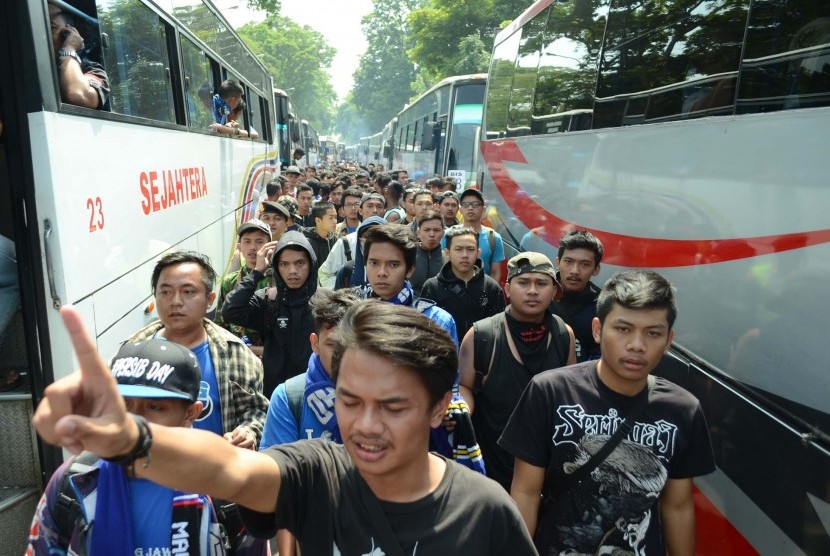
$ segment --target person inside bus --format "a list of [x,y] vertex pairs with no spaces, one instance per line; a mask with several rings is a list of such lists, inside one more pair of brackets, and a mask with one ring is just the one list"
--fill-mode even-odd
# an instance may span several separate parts
[[81,57],[85,47],[84,39],[79,33],[72,15],[57,5],[50,3],[48,7],[53,49],[55,54],[62,102],[74,105],[95,109],[109,110],[110,82],[107,74],[102,65]]
[[248,138],[257,139],[259,134],[253,129],[249,131],[242,128],[239,121],[247,106],[243,99],[244,89],[238,82],[231,80],[225,80],[220,85],[217,93],[213,97],[212,108],[214,123],[209,126],[215,132],[234,137]]

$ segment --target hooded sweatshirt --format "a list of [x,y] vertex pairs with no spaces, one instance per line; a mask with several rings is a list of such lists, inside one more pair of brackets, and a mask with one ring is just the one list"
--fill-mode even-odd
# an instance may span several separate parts
[[504,311],[506,305],[503,291],[497,282],[481,270],[481,260],[476,260],[475,275],[466,283],[453,273],[451,263],[447,262],[437,275],[427,280],[422,289],[421,297],[435,301],[437,305],[447,311],[454,319],[457,327],[459,338],[463,338],[467,331],[474,322]]
[[[305,371],[308,360],[312,352],[309,340],[310,333],[314,331],[314,323],[308,301],[317,289],[317,262],[315,253],[305,236],[301,232],[285,232],[277,244],[272,261],[277,288],[256,289],[256,283],[264,275],[255,270],[248,274],[227,297],[222,310],[222,318],[229,322],[258,330],[264,342],[263,366],[264,370],[264,394],[269,397],[277,386],[286,380]],[[310,259],[309,279],[298,289],[289,289],[276,269],[280,253],[287,248],[305,251]]]
[[[318,263],[318,267],[325,261],[338,238],[335,234],[331,234],[326,238],[319,235],[316,231],[314,227],[309,228],[303,228],[300,230],[309,241],[309,243],[314,251]],[[316,272],[314,277],[317,277]]]

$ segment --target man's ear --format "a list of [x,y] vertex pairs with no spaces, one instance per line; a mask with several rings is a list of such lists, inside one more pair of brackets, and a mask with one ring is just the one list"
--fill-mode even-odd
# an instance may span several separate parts
[[317,334],[313,332],[311,333],[310,334],[309,339],[313,353],[319,355],[319,338]]
[[598,344],[600,343],[601,335],[601,325],[600,321],[598,317],[594,317],[591,324],[592,326],[592,334],[594,341]]
[[198,401],[194,402],[187,407],[185,417],[185,424],[184,426],[188,427],[192,426],[193,422],[200,416],[203,410],[203,402],[196,400]]
[[412,266],[412,267],[407,270],[406,279],[408,279],[411,277],[415,270],[415,265]]
[[207,297],[207,306],[209,309],[212,305],[216,297],[216,293],[215,291],[211,291],[209,295]]
[[596,276],[599,274],[600,270],[600,264],[597,264],[592,274],[592,276]]
[[430,421],[431,428],[437,428],[442,422],[448,406],[452,398],[452,391],[448,391],[434,407],[431,414]]

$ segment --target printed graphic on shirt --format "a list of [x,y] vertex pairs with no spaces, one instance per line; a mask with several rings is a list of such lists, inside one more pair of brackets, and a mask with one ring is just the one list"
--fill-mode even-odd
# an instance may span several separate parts
[[212,399],[210,393],[210,384],[205,381],[201,381],[198,399],[203,405],[203,409],[196,421],[202,421],[208,418],[213,412],[214,408]]
[[334,388],[327,387],[321,389],[315,390],[308,395],[306,399],[308,407],[313,413],[319,422],[324,425],[328,423],[334,416],[334,408],[335,392]]
[[[616,409],[610,408],[607,415],[595,415],[586,413],[580,404],[559,406],[556,413],[563,423],[556,425],[552,439],[555,446],[565,443],[577,445],[585,435],[613,435],[624,418],[619,415]],[[653,423],[646,423],[636,422],[626,439],[632,442],[650,448],[662,460],[667,462],[674,455],[678,428],[673,424],[664,420],[660,420]]]
[[[562,498],[570,500],[565,506],[554,510],[558,540],[557,550],[565,554],[627,554],[646,556],[648,528],[658,523],[653,513],[657,507],[656,503],[668,478],[667,465],[676,450],[678,427],[664,419],[652,423],[635,422],[628,436],[586,477]],[[561,423],[555,427],[552,439],[554,446],[569,444],[575,448],[572,456],[562,466],[562,473],[572,474],[604,446],[624,420],[615,409],[609,409],[607,414],[588,414],[580,404],[559,406],[556,411]]]
[[[376,547],[375,544],[374,538],[371,538],[371,547],[368,552],[361,554],[361,556],[386,556],[386,554],[380,547]],[[333,556],[341,556],[341,552],[335,542],[333,549]],[[413,549],[412,556],[417,556],[417,542]]]

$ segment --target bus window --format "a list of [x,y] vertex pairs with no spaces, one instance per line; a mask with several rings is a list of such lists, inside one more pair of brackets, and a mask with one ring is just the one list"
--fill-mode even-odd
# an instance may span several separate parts
[[[590,112],[593,108],[597,75],[598,59],[608,11],[608,0],[604,0],[595,6],[594,11],[576,10],[574,4],[562,4],[552,11],[547,23],[539,64],[535,98],[533,102],[533,119],[530,132],[535,135],[590,129]],[[588,110],[588,116],[574,120],[568,114],[577,109],[583,115]]]
[[264,130],[262,113],[261,109],[262,99],[248,87],[246,87],[246,120],[247,128],[252,139],[263,139],[263,135],[259,130]]
[[112,98],[111,103],[113,112],[164,122],[176,123],[170,62],[167,46],[167,36],[172,30],[154,11],[137,0],[99,0],[98,9],[102,32],[109,38],[104,45],[105,66],[111,81]]
[[509,137],[529,135],[530,129],[532,108],[537,81],[537,75],[540,56],[539,47],[542,42],[549,10],[544,10],[524,26],[515,63],[515,67],[509,105],[507,127],[507,133]]
[[746,48],[741,69],[739,97],[737,103],[738,113],[759,112],[830,105],[830,19],[826,4],[805,0],[796,0],[784,4],[767,2],[762,4],[756,3],[751,13],[746,40]]
[[[677,2],[667,5],[656,0],[616,7],[613,1],[609,15],[597,87],[597,97],[594,116],[594,127],[609,127],[641,122],[645,123],[703,116],[730,114],[734,111],[735,85],[746,21],[748,0],[722,0],[698,3],[691,11],[687,2]],[[628,99],[635,96],[645,96],[647,103],[643,117],[635,121],[626,120]]]
[[205,53],[184,36],[181,40],[182,57],[185,80],[185,94],[188,122],[192,129],[207,132],[213,120],[211,112],[213,89],[211,80],[210,65]]
[[497,139],[506,135],[508,109],[514,71],[514,64],[519,47],[521,36],[520,30],[495,47],[490,67],[489,88],[486,117],[486,139]]

